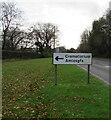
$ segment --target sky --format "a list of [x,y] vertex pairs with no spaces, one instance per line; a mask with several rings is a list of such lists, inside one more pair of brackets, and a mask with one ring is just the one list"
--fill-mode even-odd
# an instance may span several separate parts
[[17,7],[21,10],[23,11],[24,21],[23,23],[27,28],[34,24],[39,22],[42,23],[49,23],[49,22],[54,24],[57,25],[60,31],[59,40],[59,46],[63,46],[67,48],[67,49],[74,48],[76,49],[80,43],[80,39],[81,35],[85,29],[91,29],[91,26],[93,21],[98,19],[103,16],[103,15],[109,7],[109,0],[0,0],[2,2],[8,1],[17,3]]

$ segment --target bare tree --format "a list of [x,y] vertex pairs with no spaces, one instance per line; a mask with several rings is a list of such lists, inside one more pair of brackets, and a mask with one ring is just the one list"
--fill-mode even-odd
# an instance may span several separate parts
[[[25,31],[21,30],[19,29],[21,28],[15,27],[16,28],[12,27],[7,31],[7,40],[5,44],[5,49],[9,49],[14,50],[18,48],[22,48],[20,47],[22,46],[24,45],[25,47],[26,43],[25,41],[27,40],[27,33]],[[22,45],[21,44],[22,42]]]
[[31,32],[34,40],[35,39],[36,40],[35,44],[37,47],[39,52],[40,51],[41,53],[44,49],[47,50],[45,49],[50,49],[54,48],[54,44],[57,44],[58,43],[58,39],[57,39],[59,35],[59,32],[58,27],[50,23],[38,23],[38,24],[33,26]]
[[[8,45],[9,38],[8,40],[9,36],[9,33],[11,30],[12,34],[13,34],[14,34],[15,30],[16,32],[18,28],[20,24],[19,25],[19,20],[21,17],[21,11],[17,8],[15,3],[9,2],[11,3],[7,3],[3,2],[4,3],[0,3],[0,27],[2,35],[2,41],[3,39],[2,44],[2,49],[5,49],[6,45],[7,43]],[[13,29],[13,33],[12,31],[12,27]],[[12,37],[14,35],[10,36]]]

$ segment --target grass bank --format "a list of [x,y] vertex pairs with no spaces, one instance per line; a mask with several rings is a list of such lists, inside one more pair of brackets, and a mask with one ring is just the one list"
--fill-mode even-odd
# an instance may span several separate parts
[[54,84],[54,67],[52,63],[51,59],[36,59],[32,60],[15,61],[9,62],[3,62],[3,80],[2,78],[3,86],[3,118],[13,118],[15,119],[20,118],[18,119],[25,118],[84,118],[108,118],[109,116],[109,89],[108,85],[107,85],[100,80],[92,76],[91,77],[91,83],[87,85],[87,72],[74,65],[59,65],[58,68],[58,84],[56,87]]

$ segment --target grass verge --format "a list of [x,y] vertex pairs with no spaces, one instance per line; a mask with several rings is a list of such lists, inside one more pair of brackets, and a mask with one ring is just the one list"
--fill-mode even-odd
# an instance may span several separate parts
[[108,118],[109,116],[109,89],[108,85],[107,85],[100,80],[92,76],[91,77],[91,83],[87,85],[87,72],[79,68],[78,66],[74,65],[59,65],[58,68],[58,84],[56,87],[54,84],[54,65],[52,65],[51,59],[35,59],[31,60],[28,60],[8,62],[3,62],[3,69],[2,67],[3,73],[3,80],[2,78],[3,86],[3,96],[2,94],[3,100],[3,118],[12,118],[16,119],[27,118],[84,118]]

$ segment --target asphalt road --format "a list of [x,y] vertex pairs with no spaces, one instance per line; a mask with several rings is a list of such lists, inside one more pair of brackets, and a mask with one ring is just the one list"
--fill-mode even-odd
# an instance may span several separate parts
[[[110,74],[111,70],[111,66],[109,65],[111,65],[111,61],[110,61],[106,59],[94,59],[93,57],[92,61],[92,65],[89,66],[91,66],[90,69],[90,73],[96,77],[102,80],[106,83],[110,85],[111,85],[111,78],[110,80],[111,76]],[[79,65],[82,69],[87,70],[88,65]]]

